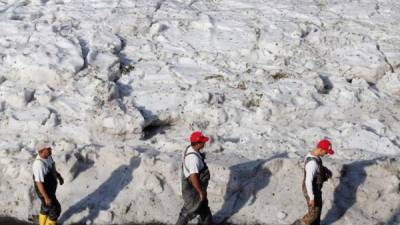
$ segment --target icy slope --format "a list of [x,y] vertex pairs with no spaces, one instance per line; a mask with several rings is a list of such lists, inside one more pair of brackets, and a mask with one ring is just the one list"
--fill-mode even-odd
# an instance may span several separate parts
[[[88,220],[106,224],[130,221],[157,221],[173,223],[181,205],[179,194],[179,158],[191,131],[199,129],[211,136],[211,142],[207,147],[210,162],[213,166],[212,209],[220,218],[231,217],[233,222],[264,223],[288,223],[303,213],[305,208],[301,193],[301,158],[319,138],[330,137],[337,152],[329,162],[335,168],[336,180],[326,186],[326,222],[338,224],[372,224],[388,221],[396,225],[399,211],[399,182],[398,161],[400,149],[400,4],[396,1],[262,1],[258,0],[126,1],[24,0],[12,1],[2,0],[0,4],[0,188],[0,214],[26,219],[38,210],[32,190],[30,164],[35,154],[36,140],[49,139],[54,142],[54,157],[68,182],[58,191],[65,214],[62,219],[68,222]],[[246,184],[255,186],[244,189],[263,194],[253,194],[240,191]],[[248,173],[257,175],[255,180],[247,179]],[[271,165],[285,165],[280,169],[270,169]],[[385,204],[374,204],[379,197]],[[239,184],[229,180],[236,176]]]

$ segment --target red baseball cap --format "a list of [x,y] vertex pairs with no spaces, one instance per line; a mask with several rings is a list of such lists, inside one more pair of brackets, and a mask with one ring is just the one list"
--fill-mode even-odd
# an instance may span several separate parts
[[324,139],[320,141],[319,142],[317,145],[318,148],[320,148],[325,151],[329,154],[331,155],[335,153],[334,152],[332,149],[332,145],[330,141],[325,139]]
[[190,141],[193,143],[204,143],[208,141],[209,139],[209,138],[205,136],[199,131],[196,131],[191,134]]

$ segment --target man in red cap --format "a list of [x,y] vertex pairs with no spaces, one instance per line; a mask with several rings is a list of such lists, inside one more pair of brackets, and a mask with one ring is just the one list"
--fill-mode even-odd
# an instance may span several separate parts
[[199,215],[201,220],[200,224],[208,225],[212,224],[212,218],[211,211],[208,205],[207,192],[207,188],[210,177],[210,173],[205,162],[205,154],[201,152],[209,138],[204,136],[201,132],[197,131],[192,133],[190,139],[191,145],[187,147],[183,154],[182,161],[182,175],[181,177],[182,193],[184,204],[182,208],[176,225],[186,225],[190,220]]
[[305,158],[304,176],[303,183],[302,187],[304,195],[306,199],[308,207],[308,212],[303,217],[303,218],[294,222],[293,225],[320,225],[320,220],[322,205],[322,187],[324,182],[331,178],[332,174],[330,170],[323,166],[322,162],[321,157],[326,156],[327,154],[331,155],[334,153],[331,146],[330,140],[322,139],[313,150],[309,152]]

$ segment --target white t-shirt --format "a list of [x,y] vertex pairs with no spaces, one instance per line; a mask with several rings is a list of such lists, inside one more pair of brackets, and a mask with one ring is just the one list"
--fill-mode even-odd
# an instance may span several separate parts
[[[310,198],[310,200],[314,200],[314,195],[312,186],[312,182],[317,171],[318,167],[317,163],[315,160],[311,160],[307,162],[305,166],[306,176],[305,182],[307,193]],[[305,158],[306,160],[308,157],[312,157],[318,159],[318,157],[313,155],[310,153],[309,152]]]
[[34,181],[39,182],[44,182],[44,178],[46,174],[50,172],[50,168],[51,169],[54,162],[51,156],[50,156],[46,159],[41,158],[39,155],[38,155],[33,163],[32,167],[33,171]]
[[[190,176],[192,174],[198,173],[204,168],[204,164],[199,156],[194,154],[187,155],[188,154],[193,152],[199,154],[191,147],[189,147],[186,153],[186,155],[188,156],[185,157],[183,169],[184,175],[186,178]],[[185,151],[183,156],[182,157],[182,161],[185,154]]]

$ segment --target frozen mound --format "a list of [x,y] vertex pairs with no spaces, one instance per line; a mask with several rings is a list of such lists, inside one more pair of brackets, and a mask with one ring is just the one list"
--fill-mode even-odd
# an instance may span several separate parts
[[58,190],[64,213],[60,219],[67,224],[79,222],[90,224],[122,224],[130,221],[174,223],[182,204],[180,193],[180,154],[188,143],[188,135],[195,130],[201,130],[212,138],[206,148],[213,175],[209,190],[211,208],[217,220],[244,224],[266,223],[287,224],[304,214],[305,205],[301,192],[302,158],[320,138],[331,138],[336,154],[326,162],[334,170],[335,178],[324,186],[324,224],[399,224],[400,88],[400,4],[395,0],[375,1],[262,1],[258,0],[170,1],[147,1],[3,0],[0,4],[0,128],[0,214],[26,220],[37,213],[39,203],[33,192],[31,164],[35,156],[35,144],[42,139],[50,139],[54,146],[54,158],[67,183]]

